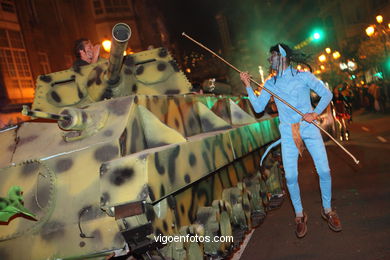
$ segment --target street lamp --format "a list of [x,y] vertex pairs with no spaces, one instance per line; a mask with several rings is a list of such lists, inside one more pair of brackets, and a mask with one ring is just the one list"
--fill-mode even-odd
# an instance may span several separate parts
[[376,19],[379,24],[381,24],[383,21],[383,16],[379,15],[375,17],[377,18]]
[[341,70],[346,70],[348,68],[347,64],[343,63],[340,63],[339,65]]
[[320,62],[325,62],[326,60],[326,56],[323,54],[321,54],[318,58]]
[[[388,34],[390,27],[390,23],[386,24],[383,24],[384,19],[382,15],[377,15],[376,18],[377,24],[371,25],[366,28],[366,33],[369,37],[378,36],[381,41],[382,41],[384,49],[385,58],[384,62],[386,63],[386,59],[389,57],[387,45],[388,38]],[[383,69],[383,75],[387,74],[386,73],[386,65]]]
[[341,56],[339,52],[337,51],[335,51],[335,53],[334,51],[332,55],[334,59],[339,59]]
[[104,40],[102,43],[103,48],[106,52],[110,52],[111,45],[111,41],[109,40]]
[[366,34],[370,37],[374,34],[375,30],[373,26],[368,26],[370,27],[367,27],[365,31],[366,31]]
[[347,61],[347,66],[350,71],[352,71],[356,70],[357,66],[358,65],[354,62],[350,60]]

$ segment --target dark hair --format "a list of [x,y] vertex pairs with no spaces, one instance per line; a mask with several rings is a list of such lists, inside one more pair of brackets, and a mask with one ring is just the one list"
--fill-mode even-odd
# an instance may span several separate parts
[[194,92],[198,92],[203,89],[202,88],[202,87],[200,83],[196,82],[192,84],[192,88],[191,91]]
[[280,54],[279,48],[279,44],[286,52],[286,59],[287,57],[288,61],[290,61],[290,57],[291,57],[293,52],[291,48],[287,45],[283,43],[279,43],[273,46],[271,46],[269,51],[270,53],[274,51]]
[[85,41],[89,41],[89,40],[85,38],[81,38],[77,40],[76,39],[74,46],[74,54],[76,58],[80,58],[80,51],[83,50],[84,50],[84,43]]
[[308,64],[310,57],[310,55],[308,55],[299,51],[295,50],[293,50],[287,45],[283,43],[278,43],[277,45],[271,46],[269,51],[272,52],[274,51],[280,54],[279,48],[279,44],[286,52],[287,63],[293,62],[297,64],[301,64],[306,65],[312,72],[312,69],[310,65]]

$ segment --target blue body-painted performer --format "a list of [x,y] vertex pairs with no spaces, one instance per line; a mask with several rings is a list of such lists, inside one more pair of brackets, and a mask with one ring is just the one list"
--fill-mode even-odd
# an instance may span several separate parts
[[[328,221],[329,227],[334,231],[341,231],[341,223],[336,213],[331,206],[331,178],[329,165],[325,148],[319,129],[311,123],[327,107],[332,98],[332,93],[311,72],[300,72],[294,69],[290,66],[290,62],[294,62],[306,64],[301,58],[303,56],[292,50],[286,44],[278,44],[270,48],[271,57],[267,60],[271,63],[271,69],[277,74],[266,81],[264,87],[277,95],[293,106],[304,114],[303,118],[297,113],[275,97],[275,100],[278,110],[280,121],[279,129],[281,134],[280,140],[282,148],[282,157],[287,185],[296,216],[295,221],[297,225],[296,234],[299,238],[305,237],[307,230],[307,215],[303,210],[300,195],[300,191],[298,181],[298,155],[302,153],[304,142],[314,161],[319,178],[323,208],[321,212],[323,218]],[[249,99],[255,111],[258,113],[262,112],[270,99],[271,95],[262,89],[260,96],[256,96],[250,86],[250,75],[244,71],[240,76],[247,90]],[[321,98],[314,111],[311,105],[310,94],[311,89],[317,93]]]

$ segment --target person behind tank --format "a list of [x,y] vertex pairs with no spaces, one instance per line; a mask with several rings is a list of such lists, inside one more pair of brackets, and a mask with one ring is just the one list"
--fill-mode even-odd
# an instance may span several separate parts
[[74,54],[76,58],[76,59],[73,64],[73,68],[91,64],[97,62],[99,58],[100,48],[100,44],[92,45],[91,41],[85,38],[81,38],[77,40],[76,39],[74,46]]
[[[296,216],[295,221],[297,225],[295,233],[300,238],[304,237],[307,232],[307,215],[302,206],[298,181],[298,155],[303,153],[303,141],[314,161],[319,178],[323,209],[321,211],[322,217],[327,221],[330,228],[334,231],[342,231],[341,223],[337,214],[331,207],[331,178],[327,155],[320,131],[315,125],[311,124],[324,110],[332,99],[332,94],[321,81],[316,78],[311,72],[299,72],[290,65],[290,61],[305,64],[302,54],[292,51],[291,48],[284,44],[278,44],[270,48],[270,56],[268,60],[271,65],[271,70],[277,74],[265,82],[264,87],[268,89],[286,101],[304,114],[303,118],[297,113],[275,97],[275,102],[278,109],[280,122],[279,128],[281,135],[281,139],[271,146],[281,143],[282,149],[282,157],[287,185]],[[239,74],[242,81],[246,87],[249,99],[255,111],[259,113],[263,111],[271,97],[269,93],[263,90],[259,96],[256,96],[250,84],[250,76],[246,71]],[[314,111],[311,105],[310,94],[311,89],[321,97]]]

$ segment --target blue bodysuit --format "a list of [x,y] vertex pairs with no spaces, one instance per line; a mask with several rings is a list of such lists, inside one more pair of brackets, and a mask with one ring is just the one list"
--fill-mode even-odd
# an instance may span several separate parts
[[[329,166],[325,148],[320,131],[316,126],[303,120],[301,116],[282,102],[275,98],[275,102],[278,110],[280,121],[279,129],[281,134],[282,157],[287,185],[295,212],[301,214],[303,210],[301,202],[298,180],[298,156],[299,152],[293,139],[291,125],[300,122],[300,134],[304,142],[314,161],[317,172],[319,176],[322,199],[322,204],[324,209],[331,209],[331,179]],[[332,93],[326,88],[322,82],[309,72],[299,72],[289,66],[281,75],[277,76],[276,82],[274,77],[266,81],[264,87],[268,89],[283,99],[304,114],[314,112],[320,115],[330,102],[332,98]],[[247,86],[248,97],[255,111],[259,113],[263,111],[271,96],[269,93],[263,90],[259,96],[255,95],[251,87]],[[316,92],[321,98],[314,111],[311,105],[310,90]]]

